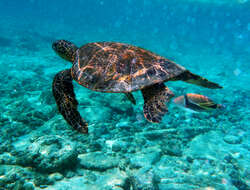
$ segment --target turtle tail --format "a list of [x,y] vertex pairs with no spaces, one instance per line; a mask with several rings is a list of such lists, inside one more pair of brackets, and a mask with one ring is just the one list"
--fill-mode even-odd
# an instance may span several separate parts
[[223,87],[216,83],[210,81],[205,78],[202,77],[198,75],[194,74],[187,70],[177,77],[179,81],[180,80],[185,81],[185,82],[193,84],[204,87],[214,89],[224,88]]
[[77,107],[78,103],[75,97],[75,93],[74,93],[72,81],[71,71],[72,70],[68,69],[62,71],[55,75],[52,86],[53,92],[54,97],[59,111],[67,122],[70,125],[76,130],[82,133],[88,133],[88,129],[87,124],[82,118],[77,110]]

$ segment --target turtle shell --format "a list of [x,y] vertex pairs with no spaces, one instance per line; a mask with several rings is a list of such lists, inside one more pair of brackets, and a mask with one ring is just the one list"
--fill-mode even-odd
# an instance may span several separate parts
[[110,42],[99,42],[97,43],[88,43],[77,50],[75,60],[71,70],[73,79],[77,81],[79,84],[92,90],[104,92],[129,92],[141,89],[148,86],[158,83],[168,81],[186,71],[185,68],[163,57],[141,48],[122,43]]

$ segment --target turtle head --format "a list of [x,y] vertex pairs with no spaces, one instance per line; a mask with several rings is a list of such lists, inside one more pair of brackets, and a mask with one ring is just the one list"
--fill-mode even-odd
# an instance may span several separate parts
[[75,58],[76,50],[78,49],[77,46],[76,46],[72,43],[68,41],[64,40],[59,40],[55,41],[52,45],[52,47],[57,54],[64,59],[68,61],[73,62]]

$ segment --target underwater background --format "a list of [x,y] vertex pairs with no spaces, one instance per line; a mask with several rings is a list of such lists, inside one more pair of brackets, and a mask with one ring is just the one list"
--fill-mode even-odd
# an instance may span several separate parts
[[[34,189],[63,190],[182,190],[246,190],[250,189],[250,18],[250,2],[245,0],[75,0],[0,0],[0,176],[0,190],[19,189],[29,190]],[[72,130],[59,113],[52,94],[52,83],[54,75],[64,69],[71,67],[71,63],[64,61],[51,48],[52,42],[59,39],[69,40],[79,46],[89,42],[104,41],[114,41],[132,44],[152,51],[176,62],[189,70],[221,85],[223,89],[216,90],[204,88],[182,82],[170,82],[164,83],[175,93],[176,97],[188,93],[194,93],[206,95],[218,103],[223,104],[226,108],[209,112],[190,113],[179,108],[173,103],[168,103],[169,111],[160,124],[151,124],[143,118],[143,99],[140,91],[133,93],[137,101],[137,105],[132,105],[122,94],[100,93],[88,90],[74,82],[76,96],[79,102],[79,111],[89,124],[89,134],[85,135]]]

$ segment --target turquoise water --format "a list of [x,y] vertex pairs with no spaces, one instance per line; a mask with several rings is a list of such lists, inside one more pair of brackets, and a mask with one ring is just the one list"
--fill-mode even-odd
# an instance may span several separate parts
[[[125,1],[109,0],[77,0],[73,1],[23,0],[14,1],[0,0],[0,7],[0,117],[0,190],[7,189],[94,190],[130,190],[153,189],[168,190],[245,190],[250,189],[250,93],[250,2],[246,0],[219,0],[215,1],[195,0],[129,0]],[[137,101],[137,105],[133,105],[121,94],[109,94],[94,92],[82,87],[74,82],[76,96],[79,102],[79,111],[89,124],[89,135],[84,135],[72,130],[59,113],[52,94],[52,79],[59,71],[71,67],[70,63],[65,61],[55,54],[51,47],[53,40],[66,39],[80,46],[88,42],[105,41],[114,41],[127,43],[142,47],[173,60],[191,71],[219,84],[225,88],[217,90],[208,89],[181,82],[170,82],[164,83],[178,96],[188,93],[203,94],[224,105],[225,109],[199,113],[192,113],[182,110],[172,103],[168,105],[169,111],[160,124],[151,124],[143,118],[143,98],[139,91],[133,93]]]

